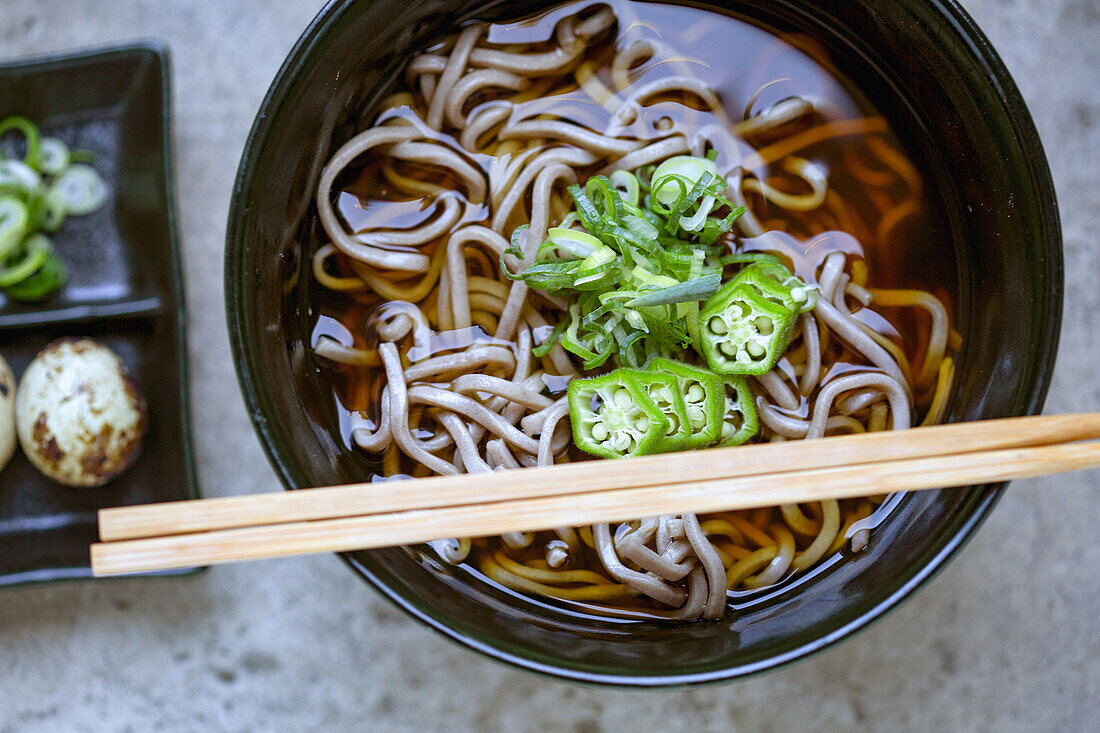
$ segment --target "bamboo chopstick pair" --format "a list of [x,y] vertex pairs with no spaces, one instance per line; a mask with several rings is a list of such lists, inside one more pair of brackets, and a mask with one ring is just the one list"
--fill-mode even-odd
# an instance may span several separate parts
[[592,461],[521,470],[336,487],[106,509],[99,512],[100,542],[91,546],[92,570],[97,577],[322,552],[345,551],[418,543],[442,537],[485,536],[688,512],[700,513],[871,495],[888,492],[974,485],[1100,466],[1100,427],[1100,413],[991,420],[821,439],[649,456],[622,461]]

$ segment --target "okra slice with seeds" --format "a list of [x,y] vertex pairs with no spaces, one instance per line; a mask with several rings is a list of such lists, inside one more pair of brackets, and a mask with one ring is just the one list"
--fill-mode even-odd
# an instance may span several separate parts
[[707,370],[662,357],[656,357],[647,362],[646,370],[672,375],[676,378],[684,403],[686,416],[691,432],[680,449],[689,449],[709,446],[719,437],[723,421],[725,395],[720,378]]
[[740,271],[734,279],[729,282],[731,289],[741,284],[747,284],[754,288],[762,297],[778,305],[799,313],[806,313],[816,306],[816,288],[808,285],[780,264],[764,261],[751,264]]
[[646,392],[661,411],[667,421],[665,433],[654,448],[653,453],[661,453],[677,451],[685,447],[685,442],[691,437],[691,429],[677,379],[673,375],[657,372],[632,369],[622,369],[625,378],[631,380],[637,387]]
[[651,453],[667,432],[668,421],[646,391],[625,375],[623,370],[616,370],[600,377],[571,380],[567,390],[574,442],[579,448],[593,455],[606,458],[620,458]]
[[739,376],[728,376],[723,381],[723,420],[719,437],[716,444],[720,446],[734,446],[743,444],[752,438],[758,431],[758,418],[754,405],[754,399],[746,380]]
[[747,283],[740,283],[734,287],[718,294],[705,303],[700,315],[700,337],[702,350],[711,369],[718,374],[759,375],[772,369],[789,344],[791,333],[798,314],[761,296],[758,290]]

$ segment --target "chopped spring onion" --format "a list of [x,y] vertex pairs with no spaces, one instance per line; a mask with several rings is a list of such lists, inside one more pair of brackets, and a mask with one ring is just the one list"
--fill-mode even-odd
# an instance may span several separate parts
[[89,166],[75,163],[62,173],[50,187],[50,194],[61,202],[68,213],[78,215],[88,214],[98,209],[106,202],[108,191],[106,184],[97,172]]
[[[0,121],[0,288],[9,298],[34,302],[49,297],[63,285],[67,278],[66,266],[54,251],[49,239],[37,232],[56,232],[68,216],[88,214],[103,206],[109,195],[108,187],[96,169],[76,161],[89,161],[91,154],[84,151],[71,152],[68,146],[58,138],[42,138],[36,125],[24,117],[13,116]],[[2,138],[9,132],[20,133],[24,149],[21,159],[6,156],[11,149]]]
[[0,286],[9,297],[24,301],[36,301],[44,299],[60,288],[67,279],[67,272],[64,264],[53,250],[49,240],[43,235],[36,233],[20,244],[15,252],[0,260]]
[[27,118],[20,116],[11,116],[0,121],[0,137],[11,131],[17,131],[23,135],[26,149],[23,158],[23,162],[36,166],[39,155],[41,138],[37,127]]
[[0,259],[4,258],[22,242],[28,230],[29,216],[26,206],[23,202],[13,196],[0,196]]
[[540,251],[550,251],[556,249],[573,255],[580,258],[585,258],[603,244],[599,239],[583,231],[559,227],[553,227],[547,230],[548,240],[541,246]]
[[706,173],[713,177],[717,177],[717,167],[714,161],[703,158],[682,155],[669,158],[660,164],[653,173],[652,179],[654,183],[652,195],[662,204],[669,207],[674,205],[683,186],[677,186],[677,180],[684,182],[688,186],[694,186]]
[[41,176],[32,168],[24,162],[17,160],[0,160],[0,192],[8,191],[25,194],[38,189],[42,186]]
[[716,293],[721,284],[721,275],[717,273],[711,273],[700,277],[663,288],[632,299],[626,303],[629,307],[647,307],[699,301],[708,299]]
[[9,287],[25,280],[41,268],[51,253],[51,249],[48,239],[41,235],[34,235],[19,245],[22,249],[14,256],[6,259],[0,266],[0,288]]
[[36,227],[51,233],[57,231],[63,222],[68,212],[63,202],[50,192],[43,193],[37,192],[28,197],[28,210],[31,214],[32,222]]
[[[548,352],[558,337],[563,348],[581,358],[586,369],[596,368],[612,357],[621,365],[638,366],[654,356],[671,356],[697,341],[699,304],[715,295],[721,284],[723,247],[715,242],[744,211],[723,196],[726,186],[712,159],[677,155],[658,166],[636,171],[617,171],[608,176],[598,175],[568,189],[576,207],[556,227],[549,228],[534,263],[516,275],[504,267],[505,276],[572,300],[567,324],[538,346],[540,355]],[[512,245],[501,255],[519,256],[522,227],[513,232]]]
[[634,207],[638,205],[640,190],[639,182],[635,175],[626,171],[620,170],[612,173],[609,178],[610,182],[620,194],[624,202]]
[[69,167],[70,159],[70,151],[66,144],[55,138],[42,138],[40,145],[40,149],[37,161],[37,168],[42,172],[49,175],[58,175],[63,172]]

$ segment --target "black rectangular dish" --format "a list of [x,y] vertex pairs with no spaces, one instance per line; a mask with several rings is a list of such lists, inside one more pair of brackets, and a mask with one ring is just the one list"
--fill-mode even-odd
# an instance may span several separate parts
[[0,64],[0,119],[17,114],[33,120],[47,134],[95,155],[93,164],[111,189],[107,203],[93,214],[68,219],[52,241],[69,269],[69,279],[62,291],[44,303],[29,305],[0,299],[0,350],[18,377],[37,352],[57,337],[93,337],[113,349],[122,359],[148,401],[150,420],[142,454],[131,468],[105,487],[94,489],[67,488],[42,476],[19,451],[0,475],[0,585],[91,576],[88,546],[98,538],[96,511],[103,507],[198,498],[199,493],[191,445],[184,301],[171,165],[168,56],[164,46],[153,41]]

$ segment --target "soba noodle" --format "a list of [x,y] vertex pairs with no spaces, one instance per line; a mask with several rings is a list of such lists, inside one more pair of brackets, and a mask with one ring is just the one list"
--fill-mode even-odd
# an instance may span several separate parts
[[[615,38],[625,30],[607,5],[591,5],[558,18],[550,41],[506,46],[488,42],[488,27],[477,22],[409,62],[401,89],[384,102],[375,123],[336,150],[321,174],[316,197],[320,220],[330,241],[314,254],[313,271],[318,284],[359,304],[381,304],[352,345],[324,335],[315,341],[314,354],[324,360],[379,375],[366,417],[352,434],[358,448],[378,456],[387,475],[449,474],[511,469],[574,460],[564,385],[582,370],[558,344],[541,357],[533,352],[563,316],[566,303],[501,274],[498,261],[518,272],[531,263],[550,226],[560,224],[572,205],[563,189],[596,173],[638,169],[680,154],[714,154],[731,202],[751,204],[727,242],[733,252],[766,249],[794,259],[799,276],[820,288],[815,308],[799,317],[789,350],[772,371],[751,380],[764,441],[811,439],[833,434],[908,428],[916,418],[937,420],[951,383],[953,351],[959,347],[945,305],[929,292],[868,288],[868,267],[841,248],[792,246],[791,219],[810,238],[834,230],[886,241],[919,206],[920,178],[910,163],[882,137],[888,130],[882,118],[826,119],[819,99],[793,96],[757,111],[755,96],[741,119],[731,120],[718,92],[692,73],[697,66],[681,51],[653,38]],[[862,524],[882,497],[698,517],[690,514],[502,537],[499,541],[455,539],[432,544],[448,563],[471,560],[486,577],[516,591],[624,611],[648,598],[647,614],[673,619],[720,618],[729,590],[761,588],[808,569],[850,542],[855,552],[868,543]],[[854,134],[867,137],[875,161],[851,160],[850,171],[877,197],[901,186],[903,199],[886,201],[877,224],[863,221],[830,186],[830,172],[805,154],[816,143]],[[336,206],[340,189],[358,167],[373,189],[359,198],[416,203],[398,226],[370,219],[356,225]],[[931,322],[913,368],[885,320],[868,318],[878,307],[924,311]],[[504,254],[520,225],[519,257]]]

